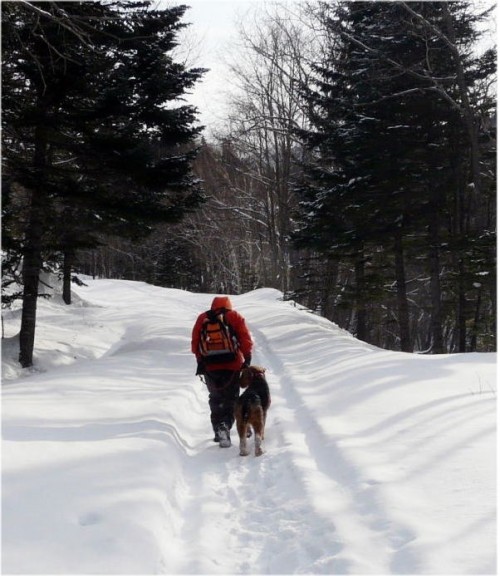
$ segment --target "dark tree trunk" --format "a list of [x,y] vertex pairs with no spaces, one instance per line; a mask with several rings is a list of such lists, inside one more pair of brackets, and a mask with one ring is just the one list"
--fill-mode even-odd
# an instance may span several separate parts
[[406,277],[405,270],[401,228],[398,227],[394,239],[395,261],[395,268],[397,295],[398,319],[400,333],[400,343],[401,351],[408,352],[413,352],[410,335],[410,326],[407,294],[406,291]]
[[23,368],[30,367],[33,362],[33,354],[35,335],[36,315],[38,295],[39,276],[42,265],[41,246],[43,231],[42,213],[43,207],[39,192],[33,192],[29,226],[27,234],[23,260],[23,281],[24,285],[22,313],[20,336],[20,348],[19,361]]
[[491,332],[493,339],[493,349],[496,350],[497,348],[496,317],[497,319],[497,290],[496,275],[491,274],[490,283],[490,290],[491,308],[492,306],[491,315]]
[[74,259],[74,252],[71,250],[65,250],[64,254],[63,271],[63,300],[67,305],[71,305],[71,275],[73,267]]
[[467,302],[465,294],[465,282],[464,277],[465,273],[463,259],[459,257],[458,268],[458,293],[457,316],[457,328],[458,336],[457,338],[458,352],[466,352],[466,310]]
[[366,341],[368,337],[367,328],[367,315],[366,306],[365,283],[365,278],[364,269],[365,265],[363,252],[361,252],[355,264],[356,292],[356,336],[359,340]]
[[332,296],[338,283],[338,270],[339,268],[338,261],[334,260],[328,260],[325,265],[324,274],[324,281],[320,287],[321,307],[321,314],[328,319],[332,320],[334,316],[334,302]]
[[481,291],[481,287],[478,291],[474,320],[471,337],[470,351],[474,353],[477,349],[477,333],[478,335],[480,317],[481,301],[482,289]]
[[44,190],[44,183],[47,149],[47,140],[44,126],[37,126],[35,134],[35,142],[34,163],[37,175],[37,182],[32,191],[29,221],[25,237],[25,244],[23,252],[23,269],[22,273],[24,285],[22,315],[21,321],[19,362],[23,368],[32,366],[35,335],[36,317],[38,294],[39,276],[42,265],[42,252],[41,248],[44,230],[44,216],[47,201]]
[[452,223],[453,243],[455,247],[452,254],[453,264],[456,270],[457,286],[456,322],[454,342],[455,351],[460,352],[466,352],[467,328],[467,315],[466,282],[465,278],[466,270],[463,255],[465,248],[462,247],[464,236],[468,236],[467,223],[467,216],[465,206],[466,188],[466,184],[468,180],[468,170],[464,168],[459,146],[459,134],[457,133],[453,139],[452,146],[451,163],[453,171],[452,187],[454,191],[454,205]]
[[429,227],[430,238],[429,259],[430,285],[431,307],[431,352],[437,354],[444,353],[444,345],[442,331],[442,312],[439,251],[439,235],[438,231],[439,223],[439,218],[437,209],[435,209],[431,215],[431,221]]

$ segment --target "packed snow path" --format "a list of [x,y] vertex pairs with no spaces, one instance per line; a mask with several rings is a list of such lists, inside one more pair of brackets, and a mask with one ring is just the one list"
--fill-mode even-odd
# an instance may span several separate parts
[[[191,328],[198,313],[209,307],[212,296],[159,288],[136,282],[99,280],[77,289],[75,305],[66,308],[58,298],[40,302],[36,371],[20,371],[15,365],[16,337],[3,342],[3,573],[22,574],[277,574],[306,573],[345,574],[487,574],[495,572],[495,448],[496,404],[495,353],[429,357],[385,351],[364,344],[329,322],[280,299],[278,291],[264,289],[233,297],[234,306],[245,316],[255,339],[254,363],[265,367],[273,398],[267,425],[266,453],[261,457],[239,457],[235,430],[231,449],[220,449],[212,440],[205,386],[194,376],[195,363],[190,351]],[[18,311],[6,316],[7,336],[14,335],[19,325]]]

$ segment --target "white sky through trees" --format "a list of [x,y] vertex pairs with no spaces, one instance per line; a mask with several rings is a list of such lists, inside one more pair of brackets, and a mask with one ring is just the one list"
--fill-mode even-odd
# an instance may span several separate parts
[[[259,12],[264,14],[275,6],[289,7],[295,4],[301,4],[301,0],[283,0],[276,2],[268,0],[186,0],[182,2],[175,2],[171,0],[158,0],[158,6],[162,7],[178,5],[184,3],[189,7],[184,16],[183,22],[191,24],[180,36],[179,54],[181,59],[185,59],[189,67],[202,67],[210,69],[197,84],[187,100],[199,109],[198,117],[201,124],[205,125],[207,133],[221,129],[225,124],[228,108],[228,96],[231,90],[232,81],[227,62],[236,60],[239,48],[238,29],[240,22],[249,27],[253,21],[258,22]],[[485,31],[478,45],[481,51],[496,43],[496,30],[495,11],[483,26]],[[492,3],[480,0],[475,5],[477,11],[484,12]]]
[[188,36],[194,44],[192,52],[195,61],[194,65],[209,68],[203,79],[198,82],[190,101],[199,108],[199,118],[202,124],[206,125],[208,131],[224,124],[227,107],[227,94],[229,86],[228,68],[225,64],[225,58],[237,49],[237,22],[249,12],[264,6],[265,2],[261,0],[192,0],[186,3],[190,6],[184,17],[184,21],[192,23],[188,31]]

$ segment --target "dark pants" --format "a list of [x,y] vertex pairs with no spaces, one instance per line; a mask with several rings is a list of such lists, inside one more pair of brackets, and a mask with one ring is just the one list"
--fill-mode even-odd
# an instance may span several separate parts
[[221,424],[225,424],[230,430],[234,422],[234,409],[235,403],[239,395],[239,371],[223,370],[217,370],[215,371],[205,371],[205,380],[209,393],[209,405],[211,413],[211,421],[214,433]]

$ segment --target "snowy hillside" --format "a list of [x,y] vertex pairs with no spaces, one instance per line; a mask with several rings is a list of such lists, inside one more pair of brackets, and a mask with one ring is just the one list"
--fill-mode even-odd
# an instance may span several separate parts
[[[75,306],[65,307],[58,298],[40,302],[36,350],[37,370],[21,372],[14,361],[17,351],[14,340],[3,340],[3,487],[2,566],[4,574],[272,574],[295,573],[357,574],[487,574],[496,572],[496,446],[496,354],[477,354],[430,357],[383,351],[362,343],[329,322],[280,299],[280,293],[267,288],[232,298],[235,306],[246,318],[256,343],[254,363],[265,366],[272,393],[264,457],[239,457],[233,429],[233,447],[221,450],[212,440],[206,389],[197,377],[190,349],[191,328],[198,313],[209,307],[213,296],[159,288],[136,282],[101,280],[76,289]],[[6,315],[6,335],[12,337],[19,328],[19,312]]]

